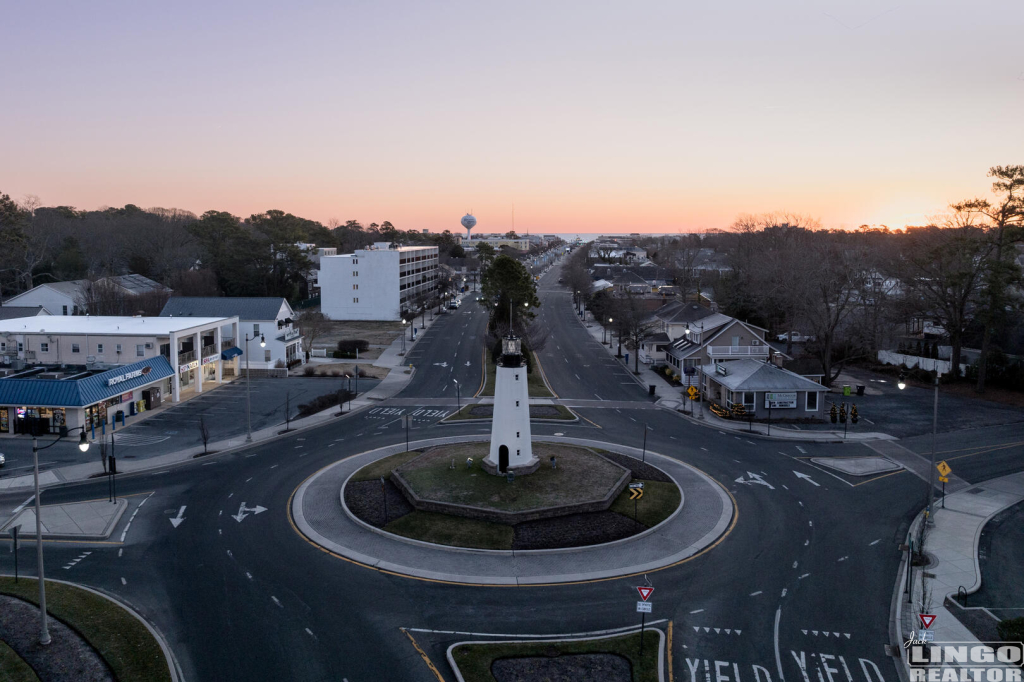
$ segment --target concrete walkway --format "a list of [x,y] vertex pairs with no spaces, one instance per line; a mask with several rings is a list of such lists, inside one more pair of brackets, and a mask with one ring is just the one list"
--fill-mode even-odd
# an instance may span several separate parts
[[[99,500],[57,505],[42,505],[39,510],[42,521],[42,536],[49,538],[62,538],[99,540],[108,538],[114,528],[128,506],[128,501],[122,498],[115,503],[104,500]],[[6,533],[12,526],[21,526],[19,533],[26,539],[33,537],[36,531],[36,519],[34,506],[28,506],[14,516],[0,527],[0,533]]]
[[[639,535],[603,545],[553,550],[505,551],[461,549],[407,539],[376,529],[355,518],[342,503],[343,487],[348,478],[365,464],[406,449],[404,443],[345,458],[305,481],[296,491],[290,511],[296,525],[309,540],[332,552],[365,566],[416,578],[467,584],[511,585],[546,584],[609,578],[656,570],[683,561],[715,543],[729,529],[734,518],[734,505],[727,491],[702,472],[680,461],[647,451],[646,458],[674,478],[683,490],[683,504],[667,521]],[[640,450],[596,441],[559,437],[544,437],[546,441],[600,447],[638,458]],[[487,436],[473,435],[417,441],[409,446],[415,448],[474,441],[486,441]]]
[[[922,628],[919,615],[923,613],[937,615],[936,619],[929,629],[934,635],[936,642],[975,642],[979,640],[942,604],[946,598],[955,599],[959,588],[964,587],[968,595],[981,588],[981,573],[978,561],[978,547],[982,529],[993,516],[1024,499],[1024,471],[974,485],[946,496],[944,509],[937,496],[937,508],[933,516],[934,525],[927,529],[923,552],[932,559],[932,565],[913,568],[911,603],[904,592],[907,581],[905,561],[899,574],[896,588],[901,595],[894,605],[893,617],[897,625],[900,644],[910,638],[911,631],[920,633]],[[911,536],[917,538],[923,516],[919,516],[912,527]]]

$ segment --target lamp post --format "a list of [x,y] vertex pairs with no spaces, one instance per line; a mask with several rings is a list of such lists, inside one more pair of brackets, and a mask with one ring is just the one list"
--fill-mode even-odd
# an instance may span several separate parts
[[457,380],[453,379],[454,384],[455,382],[457,393],[457,399],[458,411],[461,411],[461,402],[460,385]]
[[[246,442],[252,442],[251,419],[251,384],[249,366],[249,342],[255,339],[255,332],[251,339],[246,333],[245,338],[246,372],[246,379],[247,419],[247,431]],[[260,338],[260,347],[265,348],[265,338],[261,333]]]
[[[699,409],[700,410],[698,420],[704,420],[703,411],[703,400],[704,396],[703,393],[704,383],[702,380],[697,388],[700,392]],[[688,322],[684,331],[689,340],[691,332]],[[703,322],[700,323],[701,342],[702,340],[703,326]],[[703,358],[700,358],[702,367],[703,365]],[[691,416],[692,414],[692,405],[691,407]]]
[[[608,341],[607,340],[607,326],[604,326],[603,331],[603,344],[607,345]],[[609,325],[613,322],[613,318],[609,317],[608,320]]]
[[406,319],[402,318],[401,323],[403,327],[402,332],[401,339],[402,337],[402,352],[403,356],[406,351],[406,347],[404,333],[404,327],[406,323]]
[[[43,551],[40,510],[39,465],[38,452],[57,444],[66,433],[61,433],[56,440],[40,448],[37,437],[33,431],[32,449],[33,453],[34,483],[34,506],[36,526],[36,540],[39,592],[40,624],[40,645],[48,645],[51,641],[47,620]],[[77,428],[82,430],[79,441],[79,448],[82,452],[86,452],[90,445],[83,426]]]
[[[926,516],[929,524],[932,524],[931,515],[932,509],[934,502],[934,490],[936,466],[935,467],[936,451],[939,384],[939,374],[936,369],[934,380],[933,411],[933,429],[931,443],[931,465],[929,470],[928,489],[928,494],[926,512]],[[906,389],[906,378],[905,373],[901,372],[898,379],[897,385],[900,390]]]

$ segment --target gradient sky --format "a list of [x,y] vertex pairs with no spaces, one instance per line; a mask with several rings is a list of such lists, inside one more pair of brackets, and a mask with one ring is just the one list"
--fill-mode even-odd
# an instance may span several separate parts
[[193,211],[226,210],[242,216],[274,208],[319,220],[391,221],[403,229],[457,230],[460,216],[472,208],[483,232],[509,230],[514,201],[516,230],[539,232],[668,232],[727,227],[739,213],[786,210],[818,216],[826,227],[920,224],[951,201],[988,193],[990,165],[1024,163],[1024,57],[1024,3],[1019,0],[921,0],[670,2],[283,2],[39,2],[5,2],[0,57],[5,78],[0,97],[0,191],[17,199],[35,193],[46,205],[176,207]]

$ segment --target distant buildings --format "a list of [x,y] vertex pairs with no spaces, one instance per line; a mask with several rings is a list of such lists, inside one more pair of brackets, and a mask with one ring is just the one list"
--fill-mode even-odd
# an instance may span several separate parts
[[23,307],[42,307],[48,314],[57,316],[93,314],[136,314],[140,305],[156,303],[163,304],[163,300],[171,295],[172,290],[149,278],[136,274],[107,277],[93,281],[85,279],[42,284],[4,301],[4,306]]
[[370,247],[347,254],[321,257],[318,281],[321,293],[321,310],[328,318],[336,320],[362,320],[395,321],[402,319],[402,313],[418,300],[434,298],[439,283],[438,246],[400,246],[386,242],[377,242]]

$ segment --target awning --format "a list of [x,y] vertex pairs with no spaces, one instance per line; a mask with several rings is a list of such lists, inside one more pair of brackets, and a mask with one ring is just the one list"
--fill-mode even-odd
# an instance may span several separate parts
[[235,357],[242,355],[242,351],[236,346],[233,346],[221,352],[221,358],[224,360],[229,360]]

